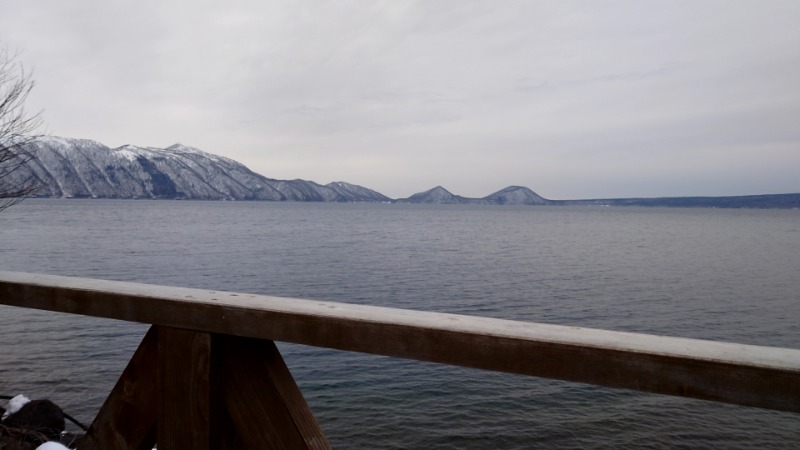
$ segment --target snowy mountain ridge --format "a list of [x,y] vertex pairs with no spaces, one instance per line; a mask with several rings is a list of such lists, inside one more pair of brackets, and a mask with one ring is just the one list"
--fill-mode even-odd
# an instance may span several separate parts
[[369,189],[343,182],[332,183],[327,186],[304,180],[275,180],[259,175],[236,161],[181,144],[175,144],[167,148],[143,147],[127,145],[112,149],[96,141],[58,137],[42,137],[29,142],[24,149],[34,154],[34,160],[13,176],[21,178],[34,177],[42,187],[36,196],[43,197],[93,198],[114,198],[125,199],[142,198],[173,199],[240,200],[351,202],[388,202],[390,198]]
[[325,185],[303,180],[276,180],[259,175],[234,160],[180,144],[162,148],[126,145],[112,149],[96,141],[58,137],[41,137],[28,142],[24,148],[35,157],[28,164],[6,175],[11,185],[31,178],[42,187],[35,196],[44,197],[133,199],[139,198],[172,199],[299,201],[328,202],[395,202],[400,203],[510,205],[694,207],[745,208],[800,208],[800,193],[717,197],[607,198],[576,200],[549,200],[522,186],[511,186],[482,198],[469,198],[453,194],[441,186],[400,199],[393,200],[373,190],[341,181]]

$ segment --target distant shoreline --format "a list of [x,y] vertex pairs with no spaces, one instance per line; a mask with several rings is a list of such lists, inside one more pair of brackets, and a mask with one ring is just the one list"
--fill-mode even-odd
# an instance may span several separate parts
[[747,209],[800,209],[800,193],[792,194],[777,194],[713,197],[702,196],[690,197],[628,198],[608,199],[552,200],[545,199],[541,204],[508,203],[490,202],[483,199],[463,199],[457,202],[413,201],[406,199],[396,199],[388,201],[345,201],[327,202],[323,201],[267,200],[195,199],[160,197],[150,197],[128,198],[110,197],[64,196],[60,197],[50,196],[34,196],[29,199],[98,200],[123,200],[128,201],[147,200],[200,201],[223,202],[227,201],[248,202],[291,203],[392,204],[464,205],[511,206],[577,206],[600,207],[654,207],[699,208]]
[[27,142],[25,150],[35,156],[30,163],[11,173],[11,181],[32,180],[42,185],[36,196],[42,198],[232,200],[287,202],[448,204],[587,206],[637,206],[783,209],[800,208],[800,193],[714,197],[704,196],[683,197],[553,200],[545,198],[525,186],[512,185],[481,198],[470,198],[455,194],[440,186],[404,198],[394,199],[369,188],[341,181],[323,185],[307,180],[277,180],[255,173],[239,162],[194,148],[178,144],[163,149],[128,145],[113,149],[95,141],[48,136]]

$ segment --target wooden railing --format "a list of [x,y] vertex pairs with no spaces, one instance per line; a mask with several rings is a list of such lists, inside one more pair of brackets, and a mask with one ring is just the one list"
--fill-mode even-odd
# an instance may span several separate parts
[[800,350],[746,345],[447,314],[249,294],[24,273],[0,272],[0,304],[153,324],[91,426],[80,449],[150,449],[157,441],[159,449],[298,448],[330,448],[273,342],[281,341],[542,377],[800,413]]

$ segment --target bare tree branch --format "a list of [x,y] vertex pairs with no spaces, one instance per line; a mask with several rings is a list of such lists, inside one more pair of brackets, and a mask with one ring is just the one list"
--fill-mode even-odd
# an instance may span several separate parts
[[10,54],[7,48],[0,46],[0,212],[34,194],[40,187],[38,179],[32,176],[22,178],[12,175],[31,161],[35,156],[26,149],[26,145],[37,137],[30,134],[41,125],[40,113],[27,115],[23,104],[35,83],[16,60],[16,54]]

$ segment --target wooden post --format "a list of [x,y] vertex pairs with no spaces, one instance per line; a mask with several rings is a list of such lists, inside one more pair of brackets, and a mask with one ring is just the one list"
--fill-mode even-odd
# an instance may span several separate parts
[[211,450],[221,448],[220,442],[213,441],[223,437],[218,435],[217,424],[212,419],[213,412],[220,397],[214,371],[216,364],[211,334],[166,327],[160,327],[159,332],[158,359],[158,385],[159,389],[158,410],[158,427],[157,440],[159,449],[168,450],[190,449],[199,450]]
[[329,445],[273,341],[244,338],[165,327],[153,326],[149,331],[95,420],[81,445],[81,449],[150,450],[157,441],[159,450],[276,449],[330,449]]

